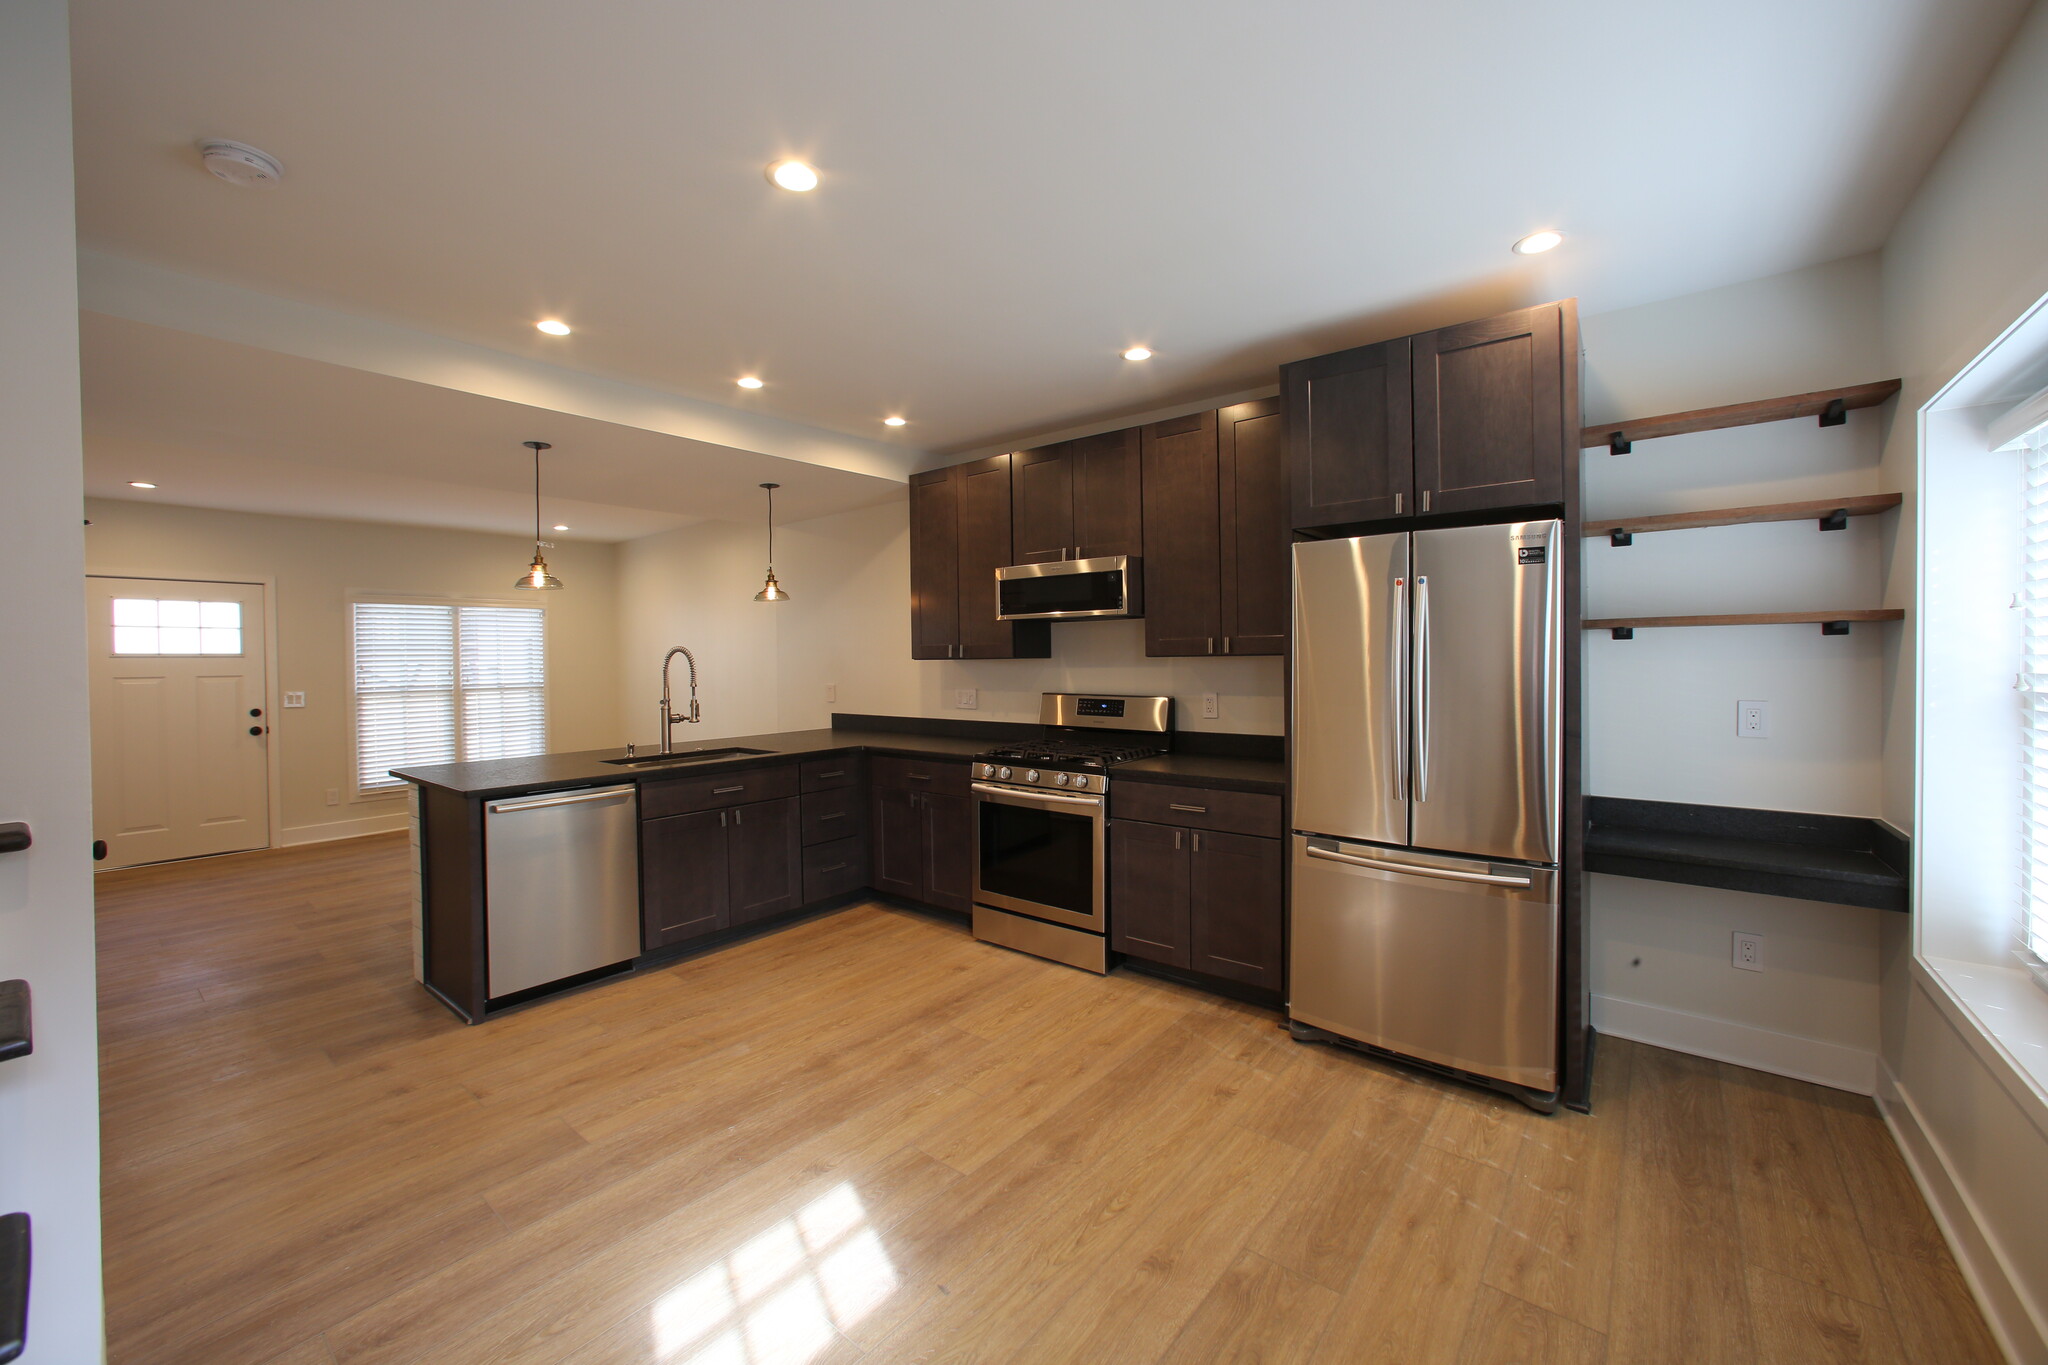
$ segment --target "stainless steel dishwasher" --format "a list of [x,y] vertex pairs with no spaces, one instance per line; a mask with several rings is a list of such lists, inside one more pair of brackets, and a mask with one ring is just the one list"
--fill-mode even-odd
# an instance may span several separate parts
[[493,999],[627,962],[640,953],[637,788],[629,784],[526,796],[485,802],[486,922],[488,949],[487,996]]

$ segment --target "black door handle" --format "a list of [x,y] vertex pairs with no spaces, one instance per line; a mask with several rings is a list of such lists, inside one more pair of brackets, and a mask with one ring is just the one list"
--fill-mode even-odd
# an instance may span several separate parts
[[103,860],[107,857],[108,849],[106,841],[102,840],[94,840],[92,844],[92,856],[95,861]]
[[250,726],[248,733],[252,736],[262,736],[265,732],[264,726]]
[[263,714],[261,708],[251,708],[249,712],[250,717],[255,718],[260,718]]

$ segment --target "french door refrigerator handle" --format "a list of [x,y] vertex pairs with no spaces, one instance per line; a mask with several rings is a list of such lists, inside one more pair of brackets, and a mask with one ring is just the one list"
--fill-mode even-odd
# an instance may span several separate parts
[[1427,575],[1419,574],[1415,578],[1417,598],[1415,618],[1416,654],[1414,669],[1416,675],[1417,745],[1413,800],[1419,803],[1427,800],[1431,737],[1431,710],[1432,684],[1429,592]]
[[1323,849],[1311,844],[1307,848],[1307,856],[1313,859],[1326,860],[1386,872],[1470,883],[1526,888],[1532,885],[1532,878],[1504,875],[1473,873],[1444,868],[1435,868],[1379,860]]
[[1395,800],[1404,802],[1408,799],[1406,714],[1408,706],[1408,678],[1406,642],[1408,630],[1405,577],[1395,577],[1393,587],[1389,656],[1393,768]]

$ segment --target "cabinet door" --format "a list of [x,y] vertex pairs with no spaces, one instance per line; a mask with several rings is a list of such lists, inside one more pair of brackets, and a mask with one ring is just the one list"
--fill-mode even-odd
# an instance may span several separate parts
[[643,947],[649,951],[731,927],[725,812],[714,810],[641,822]]
[[879,891],[913,900],[922,899],[924,870],[924,827],[920,793],[878,780],[873,790],[871,850],[873,886]]
[[1458,512],[1562,502],[1567,443],[1577,436],[1564,430],[1563,358],[1561,352],[1562,304],[1546,305],[1427,333],[1414,338],[1414,410],[1416,484],[1421,512]]
[[1140,428],[1131,428],[1070,441],[1073,497],[1073,557],[1079,559],[1119,555],[1137,556],[1144,554]]
[[956,657],[959,649],[959,501],[960,477],[956,466],[912,475],[910,482],[910,570],[913,621],[912,652],[913,659],[943,659]]
[[1184,968],[1190,967],[1189,893],[1190,889],[1190,832],[1179,828],[1117,820],[1109,823],[1111,947],[1118,952]]
[[1050,655],[1050,621],[1004,622],[997,619],[995,569],[1018,561],[1012,558],[1014,455],[1005,454],[959,466],[959,657],[985,659],[1029,657],[1042,658]]
[[1145,427],[1142,432],[1143,498],[1146,543],[1152,548],[1146,558],[1146,654],[1153,656],[1207,655],[1217,652],[1222,634],[1218,462],[1216,414],[1212,412],[1179,417]]
[[1220,533],[1221,537],[1220,590],[1222,651],[1230,654],[1277,655],[1285,652],[1290,609],[1288,504],[1283,421],[1278,398],[1233,405],[1216,413]]
[[1074,466],[1071,442],[1012,454],[1013,540],[1011,562],[1020,564],[1062,561],[1071,557],[1074,546]]
[[942,792],[920,793],[923,816],[923,860],[922,893],[918,898],[935,907],[967,913],[972,909],[973,872],[972,863],[972,806],[970,798]]
[[1411,421],[1410,340],[1402,338],[1283,366],[1282,391],[1289,453],[1292,528],[1301,529],[1390,518],[1414,513],[1414,453]]
[[1192,874],[1190,879],[1191,963],[1194,970],[1256,986],[1279,990],[1282,984],[1284,903],[1283,893],[1281,840],[1192,830]]
[[799,804],[796,797],[737,807],[731,811],[728,848],[731,917],[734,924],[743,924],[795,909],[803,903]]

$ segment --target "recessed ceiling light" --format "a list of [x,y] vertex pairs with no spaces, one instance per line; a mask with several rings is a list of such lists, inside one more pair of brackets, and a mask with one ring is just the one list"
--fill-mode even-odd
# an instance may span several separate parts
[[758,377],[751,375],[741,376],[736,381],[738,386],[747,389],[760,389],[763,385],[763,381]]
[[884,424],[893,427],[900,427],[906,424],[906,419],[900,416],[890,416],[883,419]]
[[1554,230],[1545,229],[1530,234],[1515,242],[1512,249],[1516,254],[1531,255],[1549,251],[1560,245],[1563,239],[1562,234]]
[[771,182],[784,189],[796,192],[805,192],[815,188],[819,180],[816,170],[801,160],[785,159],[771,164],[766,171]]
[[147,490],[156,489],[158,485],[152,482],[142,481],[130,481],[129,486],[134,488]]
[[545,319],[535,323],[537,330],[552,336],[565,336],[571,334],[572,329],[568,324],[556,319]]
[[1132,361],[1141,361],[1151,358],[1153,353],[1150,349],[1144,346],[1134,346],[1123,352],[1123,358]]
[[553,531],[562,532],[571,529],[568,525],[561,524],[557,524],[552,527]]

